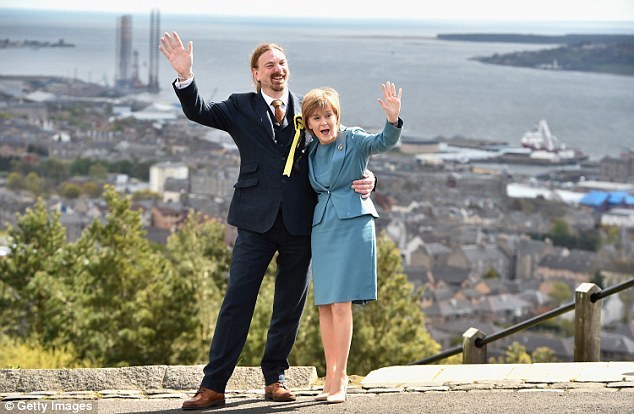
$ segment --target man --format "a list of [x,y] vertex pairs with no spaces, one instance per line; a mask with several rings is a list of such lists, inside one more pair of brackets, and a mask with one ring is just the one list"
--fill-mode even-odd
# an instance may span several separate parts
[[[251,58],[251,71],[257,92],[233,94],[226,100],[218,103],[207,103],[200,97],[193,75],[193,45],[190,40],[186,50],[177,33],[162,36],[160,50],[177,72],[178,78],[173,85],[186,116],[192,121],[228,132],[239,149],[241,165],[228,215],[228,223],[237,227],[238,233],[233,252],[227,289],[218,318],[201,386],[196,395],[183,403],[183,409],[202,409],[223,405],[225,388],[245,343],[261,283],[268,265],[276,252],[278,252],[273,311],[261,366],[265,381],[265,398],[274,401],[294,401],[295,397],[285,384],[284,372],[289,366],[287,360],[295,340],[309,285],[308,270],[311,256],[310,235],[316,196],[308,179],[308,157],[303,156],[308,144],[302,139],[293,143],[298,125],[293,116],[301,114],[301,98],[290,91],[287,84],[290,74],[284,51],[276,44],[263,44],[256,48]],[[353,182],[355,190],[367,196],[375,184],[373,178]]]

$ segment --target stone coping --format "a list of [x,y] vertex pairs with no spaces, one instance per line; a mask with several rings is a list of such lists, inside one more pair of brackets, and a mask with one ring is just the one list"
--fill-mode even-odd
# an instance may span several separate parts
[[634,362],[622,362],[591,362],[557,363],[513,364],[436,365],[412,366],[395,366],[382,368],[371,372],[362,382],[363,388],[396,387],[417,387],[442,386],[460,384],[483,384],[490,383],[525,386],[529,384],[604,383],[634,383]]
[[[634,362],[593,362],[589,363],[560,363],[399,366],[381,368],[370,373],[361,382],[359,391],[387,392],[391,390],[416,390],[433,391],[475,389],[506,389],[510,390],[551,388],[564,389],[593,388],[600,387],[608,389],[634,389]],[[160,365],[116,368],[42,369],[0,369],[0,394],[7,395],[13,393],[45,395],[54,394],[78,395],[84,393],[108,394],[110,390],[127,390],[129,399],[139,395],[181,394],[194,392],[198,388],[202,375],[202,365],[192,366],[171,366]],[[227,390],[262,392],[264,383],[260,367],[237,367],[227,385]],[[289,388],[311,390],[319,388],[316,367],[291,367],[286,373]]]
[[[123,390],[194,390],[199,387],[202,376],[203,365],[189,366],[175,366],[158,365],[154,366],[139,366],[116,368],[41,369],[0,369],[0,393],[47,391],[68,392],[78,391]],[[258,389],[264,387],[264,380],[260,367],[236,367],[227,385],[227,389]],[[315,367],[292,367],[286,371],[287,384],[293,388],[309,387],[318,379]]]

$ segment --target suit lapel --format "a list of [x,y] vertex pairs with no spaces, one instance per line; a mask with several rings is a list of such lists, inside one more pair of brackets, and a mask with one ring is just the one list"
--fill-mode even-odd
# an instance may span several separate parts
[[333,156],[331,174],[331,187],[334,186],[337,179],[342,169],[345,157],[347,150],[347,130],[344,126],[340,126],[339,134],[338,134],[336,142],[331,145],[336,145]]
[[[321,190],[327,190],[324,186],[316,180],[315,170],[313,169],[314,159],[317,149],[320,145],[318,139],[315,137],[311,137],[311,143],[308,149],[309,155],[308,153],[309,161],[309,167],[308,171],[313,183],[320,187]],[[307,137],[310,133],[306,130],[306,135]]]
[[[273,123],[273,119],[271,117],[271,112],[261,93],[255,93],[253,100],[253,107],[260,122],[270,137],[273,142],[275,142],[275,135]],[[289,104],[288,106],[293,108],[292,114],[301,114],[301,99],[299,98],[293,93],[289,91]],[[289,126],[288,115],[284,119],[283,128]],[[288,146],[292,140],[292,134]],[[303,148],[303,143],[299,146]],[[287,108],[288,111],[291,108]]]
[[301,115],[301,109],[302,101],[298,96],[291,92],[289,92],[289,106],[291,106],[293,115]]
[[[295,132],[294,130],[293,119],[296,114],[301,114],[301,102],[299,98],[291,92],[289,90],[289,102],[286,109],[286,113],[281,129],[288,127],[290,122],[292,130],[294,131],[290,134],[290,138],[284,149],[286,151],[292,143]],[[300,149],[302,146],[300,142]]]
[[254,110],[256,115],[259,119],[262,126],[265,130],[271,141],[275,143],[275,139],[273,123],[268,106],[261,93],[256,93],[252,101]]

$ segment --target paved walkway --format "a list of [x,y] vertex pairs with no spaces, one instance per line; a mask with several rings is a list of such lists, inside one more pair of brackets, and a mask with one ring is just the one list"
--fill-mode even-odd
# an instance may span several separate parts
[[[349,408],[358,406],[360,411],[377,404],[376,396],[406,407],[410,404],[424,404],[423,397],[438,394],[453,395],[462,399],[469,395],[488,393],[493,400],[508,401],[500,392],[521,396],[514,404],[530,403],[537,407],[543,400],[527,394],[570,395],[596,393],[601,398],[583,397],[593,401],[603,401],[600,407],[605,407],[606,401],[612,401],[616,412],[634,412],[634,362],[600,362],[596,363],[553,363],[520,365],[504,364],[468,365],[401,366],[381,368],[354,382],[349,389],[350,400],[358,402],[345,405]],[[54,401],[92,404],[99,407],[98,412],[177,411],[184,400],[194,394],[200,375],[200,367],[168,367],[162,366],[96,369],[58,370],[0,370],[0,412],[16,411],[21,406],[21,412],[44,412],[44,406]],[[264,402],[259,368],[237,367],[227,392],[227,408],[221,410],[242,412],[247,409],[264,413],[302,410],[306,412],[335,412],[332,407],[313,404],[312,397],[320,391],[314,367],[292,367],[289,371],[291,386],[299,397],[297,404],[271,406]],[[106,383],[117,386],[110,388],[99,387],[99,375],[107,377]],[[86,387],[92,382],[91,388],[77,389],[78,384]],[[63,378],[75,380],[63,382]],[[385,411],[404,412],[390,409]]]

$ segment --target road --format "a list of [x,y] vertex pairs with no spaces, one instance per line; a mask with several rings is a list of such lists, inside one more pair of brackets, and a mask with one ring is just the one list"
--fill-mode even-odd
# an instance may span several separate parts
[[[424,393],[412,392],[383,395],[367,394],[350,396],[345,403],[332,405],[314,401],[311,397],[301,397],[294,403],[274,403],[265,401],[260,397],[238,398],[229,398],[224,408],[206,410],[202,412],[265,414],[280,413],[320,414],[325,413],[367,414],[444,413],[459,414],[488,413],[495,414],[520,413],[527,414],[576,413],[631,414],[634,410],[634,390],[628,389],[614,391],[602,390],[576,390],[558,391],[552,390],[510,391],[428,392]],[[179,399],[157,400],[145,399],[135,400],[117,399],[105,400],[97,400],[99,414],[126,413],[182,412],[180,408],[183,400]]]

